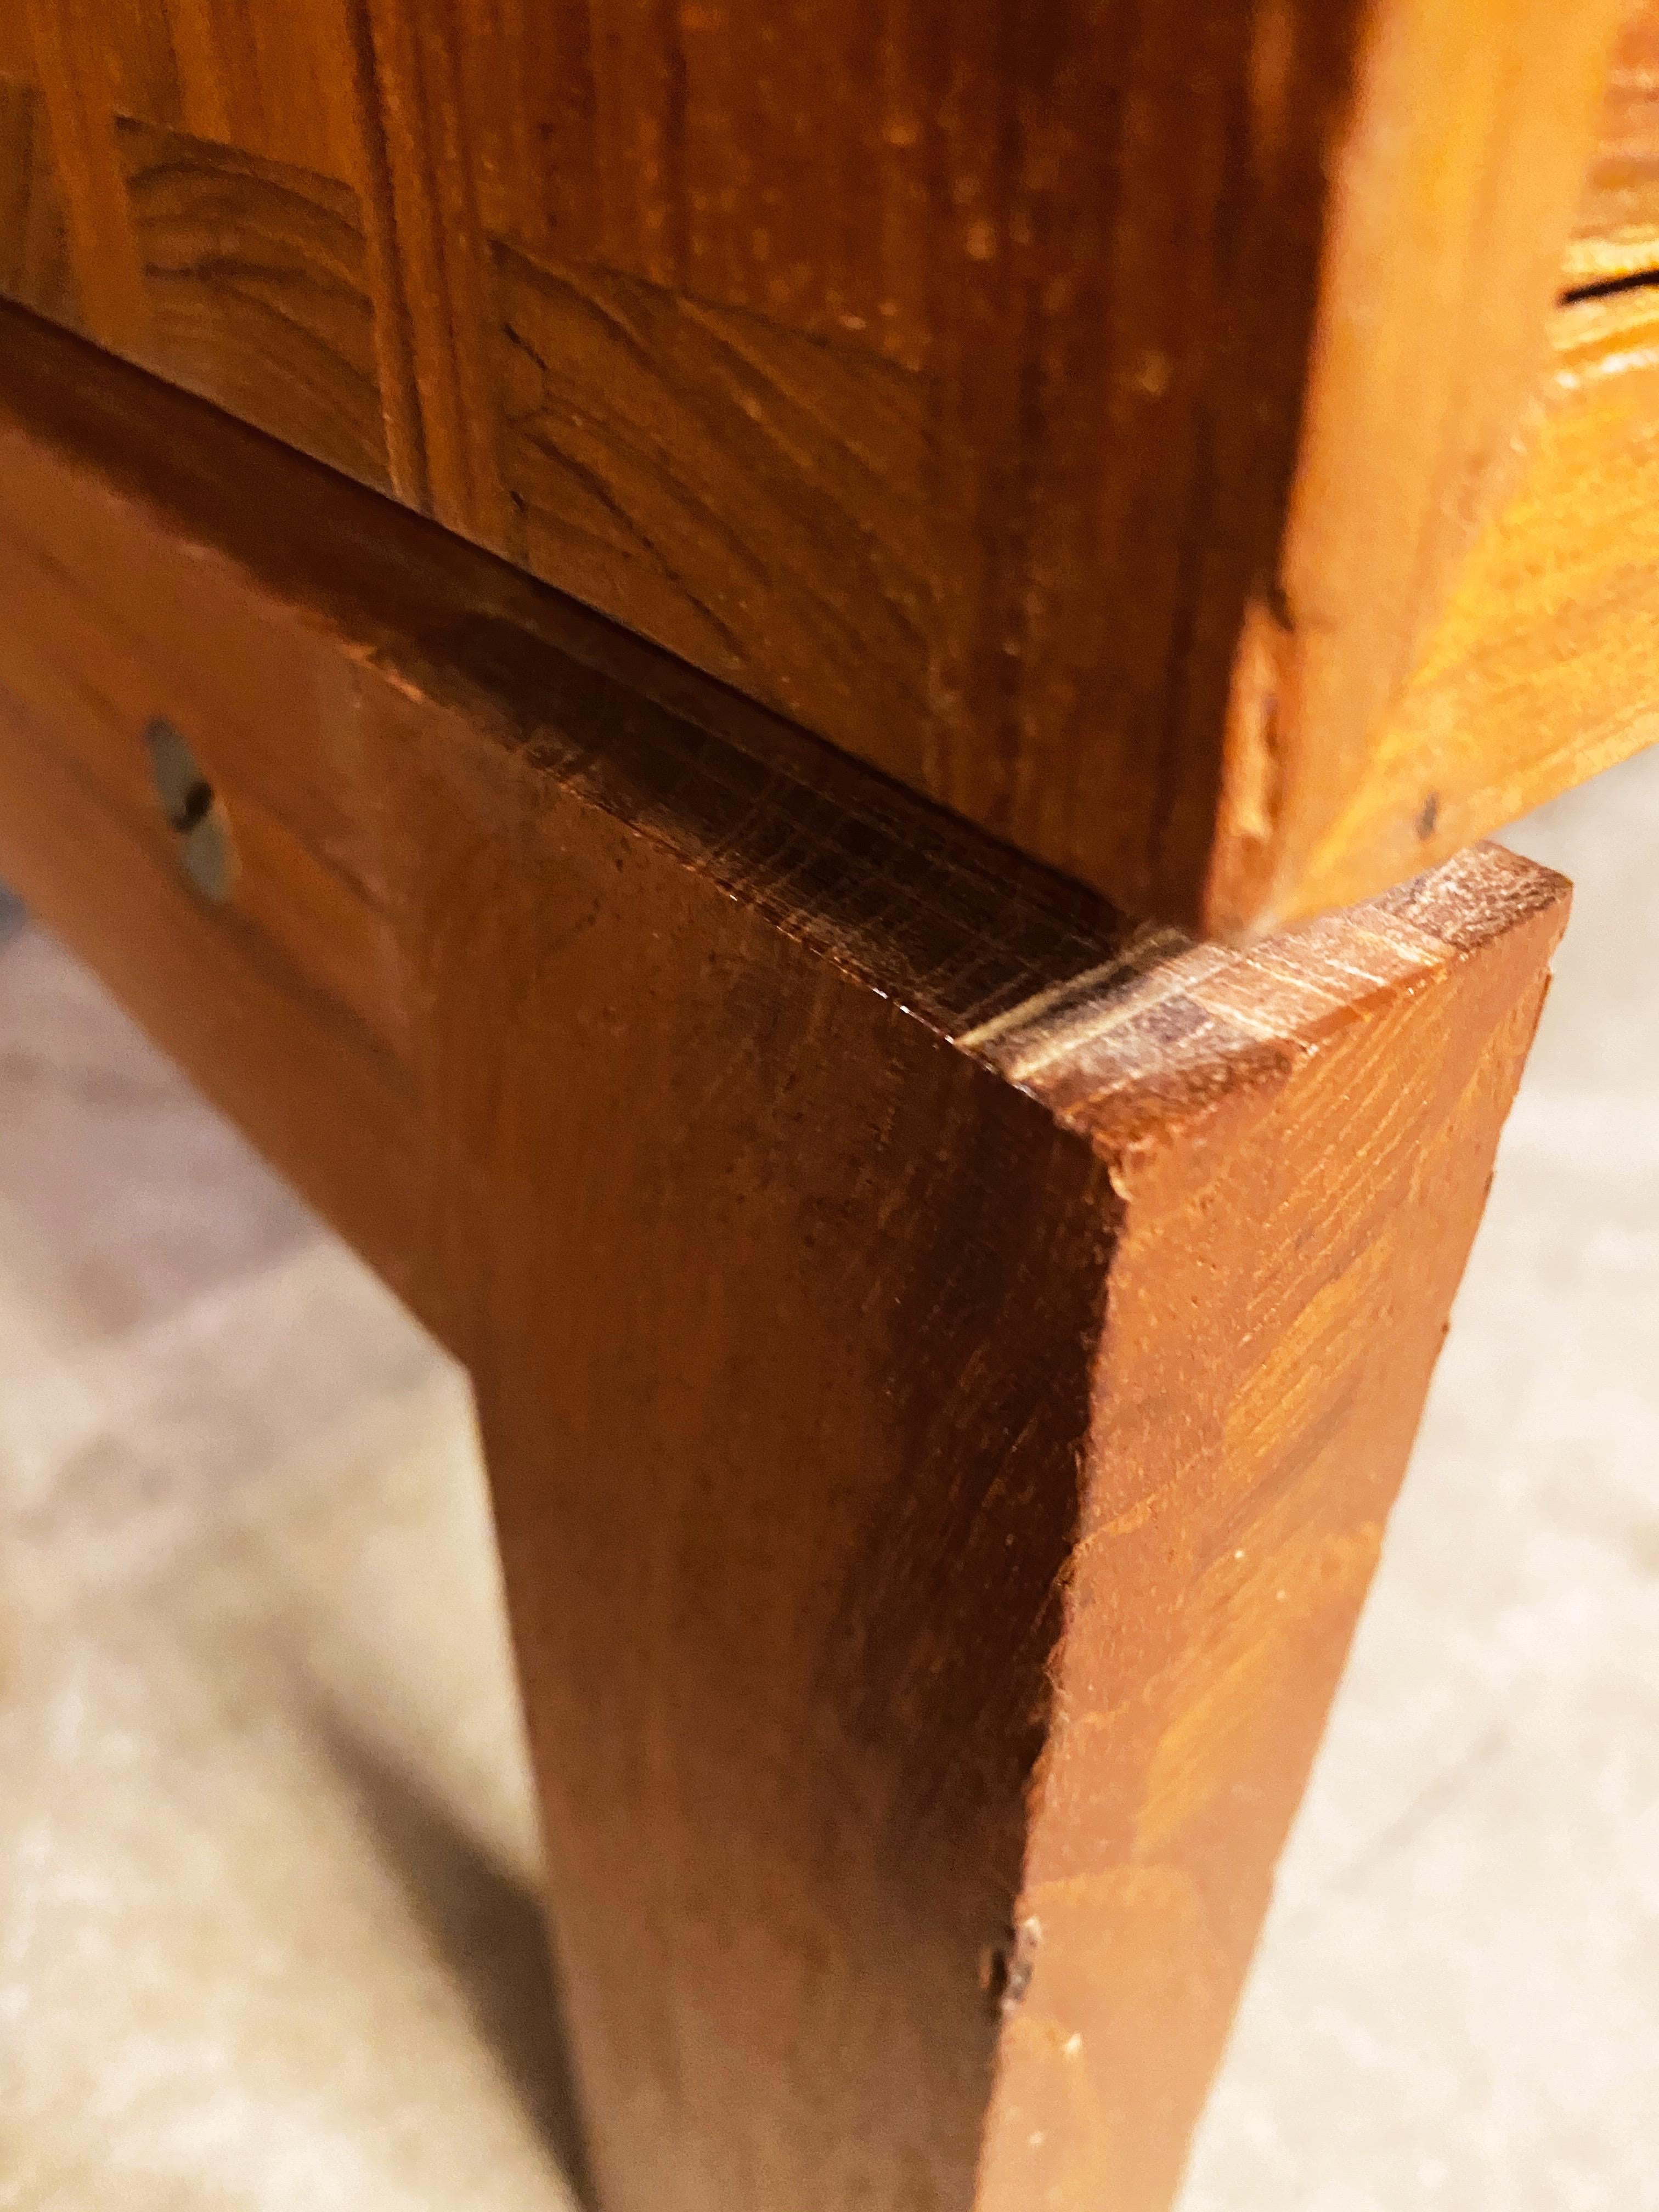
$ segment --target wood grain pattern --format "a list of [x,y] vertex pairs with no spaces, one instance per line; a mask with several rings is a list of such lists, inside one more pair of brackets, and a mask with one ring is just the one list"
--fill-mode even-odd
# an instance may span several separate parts
[[[490,288],[488,251],[478,218],[477,183],[458,77],[466,16],[442,4],[410,6],[405,0],[362,0],[368,80],[378,108],[365,127],[376,131],[383,154],[390,252],[413,368],[429,510],[450,526],[503,549],[510,514],[496,453],[496,396],[489,372],[496,313]],[[480,88],[491,102],[505,95],[505,86]]]
[[1066,2212],[1091,2203],[1155,2212],[1176,2188],[1185,2128],[1219,2055],[1291,1807],[1301,1791],[1370,1575],[1484,1192],[1474,1168],[1489,1158],[1536,1015],[1537,938],[1558,926],[1540,910],[1498,951],[1489,933],[1501,909],[1513,926],[1541,889],[1488,850],[1249,962],[1206,948],[1180,956],[1133,1008],[1084,1008],[1032,1058],[1007,1042],[1023,1082],[1108,1158],[1121,1207],[1047,1740],[1031,1806],[1017,1916],[1025,1988],[1006,2018],[977,2202],[994,2212]]
[[[1562,9],[1552,0],[1478,8],[1407,0],[1378,14],[1364,55],[1356,126],[1334,171],[1322,315],[1275,600],[1264,596],[1243,629],[1231,711],[1214,912],[1233,927],[1309,911],[1299,879],[1367,769],[1370,744],[1425,651],[1470,547],[1522,476],[1526,409],[1547,368],[1547,309],[1559,290],[1565,223],[1585,173],[1619,8]],[[1355,853],[1352,872],[1374,890],[1392,879],[1371,854]]]
[[[0,603],[4,610],[0,670],[0,872],[90,960],[149,1030],[404,1295],[416,1297],[411,1079],[383,884],[365,836],[378,804],[353,744],[352,670],[296,634],[216,622],[198,586],[203,567],[186,536],[136,527],[129,507],[75,483],[59,448],[28,435],[15,375],[31,402],[42,397],[39,379],[75,371],[65,356],[33,359],[14,313],[6,323]],[[213,919],[185,880],[153,777],[143,733],[159,714],[185,732],[229,810],[240,867],[234,902]],[[153,433],[163,452],[169,435],[214,450],[194,408]],[[224,504],[258,501],[262,489],[230,449]]]
[[1655,0],[1640,0],[1621,31],[1608,83],[1594,161],[1568,253],[1565,273],[1568,287],[1583,287],[1659,272],[1659,6]]
[[[398,495],[1128,908],[1240,933],[1305,908],[1299,881],[1365,776],[1369,746],[1425,651],[1472,539],[1513,487],[1516,442],[1593,146],[1620,0],[1195,0],[1180,8],[1099,0],[951,9],[942,0],[785,0],[664,9],[653,0],[33,0],[9,61],[47,106],[75,279],[93,335]],[[353,194],[371,319],[326,349],[338,393],[291,369],[254,376],[245,287],[196,300],[184,327],[160,330],[113,118],[213,146],[227,228],[281,233],[283,280],[314,299],[338,280],[337,235],[319,242],[301,288],[299,230],[276,224],[264,164]],[[368,437],[363,377],[372,362],[385,427]],[[1381,856],[1354,853],[1351,873],[1382,884]]]
[[380,489],[391,489],[363,236],[356,197],[348,185],[181,135],[123,120],[117,135],[150,307],[146,338],[134,351],[187,387]]
[[[857,690],[879,676],[894,718],[925,723],[924,643],[933,614],[926,498],[925,395],[915,376],[873,360],[860,361],[745,313],[700,305],[640,280],[578,270],[556,275],[501,248],[502,472],[517,514],[514,545],[534,571],[615,579],[591,596],[629,603],[648,633],[744,690],[772,693],[802,721],[820,709],[852,711]],[[795,611],[790,627],[759,640],[754,610],[783,591]],[[888,519],[879,537],[867,529],[868,511],[879,501]]]
[[1429,650],[1370,753],[1346,809],[1308,862],[1297,903],[1308,908],[1365,895],[1381,876],[1405,876],[1539,804],[1554,793],[1659,739],[1659,289],[1641,288],[1565,307],[1557,316],[1553,379],[1538,404],[1530,465],[1516,494],[1477,543]]
[[[1203,945],[1113,911],[433,527],[13,311],[0,319],[0,866],[459,1352],[473,1372],[546,1816],[552,1902],[596,2172],[606,2212],[1064,2212],[1083,2202],[1162,2212],[1221,2038],[1409,1443],[1564,911],[1559,879],[1501,852],[1477,850],[1370,907],[1247,952]],[[227,904],[195,896],[147,780],[144,727],[168,718],[209,771],[241,856]]]
[[23,0],[32,76],[45,116],[76,284],[86,328],[100,343],[119,351],[141,344],[146,321],[142,264],[116,145],[115,91],[120,50],[109,41],[110,21],[100,19],[90,0]]
[[70,266],[64,215],[48,144],[46,119],[39,94],[31,84],[0,75],[0,295],[14,299],[74,329],[82,325],[78,295]]

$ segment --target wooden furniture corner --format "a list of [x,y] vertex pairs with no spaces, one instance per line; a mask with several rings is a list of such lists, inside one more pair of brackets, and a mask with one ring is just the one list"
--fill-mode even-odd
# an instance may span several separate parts
[[545,1818],[550,1905],[597,2185],[606,2212],[1159,2212],[1170,2201],[1401,1475],[1565,908],[1559,879],[1492,848],[1255,951],[1141,925],[417,517],[14,309],[0,313],[0,871],[461,1357],[473,1375]]
[[[1121,906],[1222,937],[1247,938],[1387,889],[1645,741],[1653,726],[1656,301],[1652,0],[763,0],[651,11],[614,0],[14,1],[0,17],[0,292],[432,516]],[[1612,283],[1632,289],[1613,319],[1583,295]]]

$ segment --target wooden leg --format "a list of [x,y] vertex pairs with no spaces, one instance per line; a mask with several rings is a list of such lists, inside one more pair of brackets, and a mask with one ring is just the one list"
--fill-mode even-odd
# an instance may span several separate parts
[[544,1801],[554,1905],[604,2204],[616,2212],[1153,2212],[1170,2201],[1400,1480],[1540,1003],[1559,887],[1496,851],[1258,954],[1135,942],[1091,975],[1054,968],[988,1018],[944,1014],[957,973],[1014,968],[995,935],[827,951],[823,909],[779,910],[788,887],[724,880],[628,823],[516,810],[489,834],[458,770],[421,817],[458,825],[433,871],[431,1040],[470,1311],[466,1327]]
[[[1398,894],[1253,951],[1130,928],[1098,902],[884,787],[454,542],[181,398],[13,319],[0,377],[0,867],[461,1353],[474,1374],[545,1811],[552,1904],[599,2191],[607,2212],[1146,2212],[1168,2204],[1400,1476],[1565,910],[1559,879],[1497,850],[1475,851]],[[182,733],[238,859],[217,903],[183,869],[143,736],[160,719]]]

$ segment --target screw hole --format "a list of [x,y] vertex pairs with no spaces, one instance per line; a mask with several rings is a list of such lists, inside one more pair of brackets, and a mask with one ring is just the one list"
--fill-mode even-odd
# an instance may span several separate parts
[[228,898],[235,877],[235,855],[228,818],[211,783],[182,734],[169,722],[159,717],[149,723],[144,733],[156,795],[175,843],[181,866],[195,889],[204,897],[219,903]]
[[1041,1938],[1041,1923],[1030,1916],[1007,1930],[1000,1942],[987,1948],[980,1958],[980,1984],[994,2014],[1009,2015],[1017,2009],[1030,1986]]

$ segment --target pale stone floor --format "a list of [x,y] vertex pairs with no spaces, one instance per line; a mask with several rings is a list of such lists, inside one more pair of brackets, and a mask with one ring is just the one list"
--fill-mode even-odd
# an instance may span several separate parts
[[[535,1843],[465,1387],[390,1299],[297,1206],[43,933],[14,925],[0,944],[0,2208],[33,2212],[568,2212],[557,2154],[563,2120],[534,1925]],[[1659,752],[1534,819],[1516,841],[1578,878],[1580,905],[1400,1511],[1182,2204],[1192,2212],[1659,2212]]]

